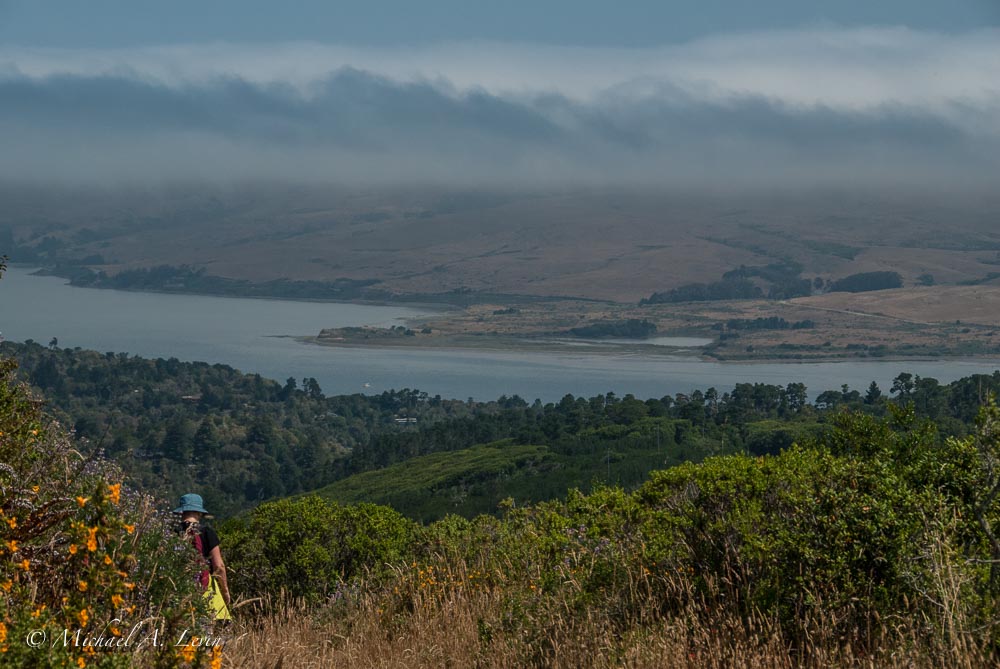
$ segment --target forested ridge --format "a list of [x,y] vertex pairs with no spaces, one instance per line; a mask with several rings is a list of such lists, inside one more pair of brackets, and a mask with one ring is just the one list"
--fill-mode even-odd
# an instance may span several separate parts
[[[984,396],[1000,388],[1000,374],[974,376],[946,385],[902,372],[885,392],[873,384],[864,392],[847,388],[823,391],[811,402],[805,385],[738,384],[730,393],[709,389],[645,400],[611,393],[590,398],[567,396],[555,403],[528,402],[516,396],[485,402],[450,400],[407,389],[372,395],[325,396],[314,379],[274,381],[218,364],[139,357],[5,341],[0,354],[19,360],[19,374],[42,392],[54,414],[81,439],[83,448],[102,451],[123,468],[135,485],[168,497],[190,489],[204,490],[209,504],[227,516],[267,499],[302,493],[406,461],[413,465],[413,490],[403,487],[374,499],[406,509],[419,500],[419,518],[432,519],[452,511],[466,515],[494,511],[497,501],[511,495],[520,501],[538,501],[562,495],[569,486],[588,490],[595,483],[636,487],[653,469],[725,453],[769,454],[819,436],[843,408],[883,416],[889,404],[913,404],[916,414],[937,422],[940,437],[967,434]],[[428,477],[419,467],[440,468],[440,461],[412,459],[450,451],[452,477]],[[335,500],[357,500],[358,485],[346,482],[327,491]],[[492,444],[489,459],[469,448]]]

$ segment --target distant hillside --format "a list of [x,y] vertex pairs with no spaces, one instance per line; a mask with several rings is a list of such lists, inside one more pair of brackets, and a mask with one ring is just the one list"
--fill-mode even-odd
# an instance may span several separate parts
[[353,475],[313,492],[319,496],[342,503],[370,502],[391,506],[420,521],[432,521],[452,512],[467,516],[495,512],[500,501],[508,497],[519,499],[544,499],[556,496],[555,490],[568,488],[555,480],[565,478],[556,472],[564,465],[544,446],[517,445],[504,441],[455,451],[419,456],[385,468]]
[[897,272],[906,286],[921,284],[930,274],[938,285],[982,280],[996,270],[1000,245],[992,235],[999,202],[932,199],[918,194],[780,194],[736,196],[604,191],[548,192],[457,192],[444,190],[357,192],[343,189],[257,185],[224,189],[198,188],[151,191],[86,192],[0,187],[0,250],[13,261],[47,266],[91,285],[179,290],[233,294],[340,298],[403,296],[466,296],[490,295],[557,296],[631,302],[657,294],[671,301],[701,295],[733,294],[733,285],[717,285],[721,277],[741,269],[794,263],[802,268],[801,285],[769,285],[759,277],[743,277],[737,296],[757,294],[752,284],[761,283],[762,293],[793,298],[815,279],[828,283],[858,273]]

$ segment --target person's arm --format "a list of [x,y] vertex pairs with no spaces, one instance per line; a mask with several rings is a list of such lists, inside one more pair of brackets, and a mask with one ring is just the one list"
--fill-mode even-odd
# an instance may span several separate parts
[[209,560],[211,567],[211,573],[218,581],[223,599],[228,608],[230,601],[230,595],[227,580],[226,569],[219,546],[214,546],[209,553]]

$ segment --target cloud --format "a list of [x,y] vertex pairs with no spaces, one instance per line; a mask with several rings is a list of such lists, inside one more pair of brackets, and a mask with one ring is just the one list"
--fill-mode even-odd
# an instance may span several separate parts
[[313,44],[252,46],[219,44],[121,50],[0,50],[0,177],[11,179],[89,181],[195,178],[223,180],[259,178],[399,184],[432,182],[468,185],[624,184],[657,185],[867,183],[990,183],[1000,163],[1000,30],[945,35],[898,29],[829,29],[715,37],[676,47],[628,50],[485,44],[448,45],[418,49],[360,50]]

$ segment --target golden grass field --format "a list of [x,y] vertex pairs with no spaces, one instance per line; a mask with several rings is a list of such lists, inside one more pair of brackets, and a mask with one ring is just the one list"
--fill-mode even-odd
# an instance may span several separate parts
[[[621,633],[622,623],[608,618],[600,606],[581,615],[558,597],[523,621],[524,628],[503,632],[509,611],[504,591],[461,588],[428,588],[408,594],[395,610],[378,589],[363,593],[348,606],[315,611],[291,601],[269,602],[242,608],[224,652],[224,666],[251,669],[323,669],[330,667],[369,669],[542,667],[564,669],[627,667],[633,669],[836,669],[933,669],[976,669],[996,666],[981,630],[967,629],[964,613],[952,597],[962,586],[946,568],[941,574],[941,615],[933,619],[871,620],[867,629],[856,629],[844,636],[830,631],[839,627],[835,619],[802,619],[798,633],[808,641],[795,643],[786,639],[774,621],[762,615],[746,619],[719,608],[694,604],[664,617],[659,602],[648,602],[646,610]],[[673,577],[679,592],[691,589],[683,577]]]

